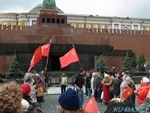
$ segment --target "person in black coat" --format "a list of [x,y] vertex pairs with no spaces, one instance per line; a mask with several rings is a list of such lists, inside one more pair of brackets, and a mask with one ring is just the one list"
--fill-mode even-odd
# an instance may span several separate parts
[[91,77],[90,73],[86,73],[86,85],[85,83],[87,92],[87,98],[90,98],[91,96]]
[[114,81],[114,90],[113,88],[114,97],[117,98],[120,96],[120,86],[123,80],[122,81],[121,75],[122,77],[121,73],[117,73],[116,76],[115,80]]
[[98,76],[96,79],[96,88],[97,98],[97,102],[102,102],[101,96],[102,92],[102,85],[101,81],[103,80],[103,77],[99,71]]

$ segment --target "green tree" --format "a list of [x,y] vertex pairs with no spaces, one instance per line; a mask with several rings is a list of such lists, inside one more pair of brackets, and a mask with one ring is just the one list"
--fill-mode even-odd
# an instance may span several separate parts
[[18,61],[17,60],[16,54],[14,54],[14,56],[13,60],[10,65],[9,70],[6,74],[6,78],[9,79],[19,79],[23,78],[24,74],[23,71],[20,70],[20,66]]
[[131,59],[129,56],[128,52],[127,52],[123,62],[123,68],[121,70],[124,72],[128,70],[129,72],[130,74],[132,70],[132,68],[131,64],[132,66]]
[[144,71],[144,65],[146,61],[145,57],[144,57],[143,53],[142,53],[139,58],[138,61],[138,63],[140,71]]
[[104,59],[102,55],[101,55],[99,59],[96,63],[95,66],[95,70],[98,72],[104,73],[103,72],[107,71],[107,67]]
[[134,69],[137,65],[137,58],[135,53],[134,53],[131,59],[131,65]]
[[144,66],[144,65],[146,61],[145,56],[142,54],[144,53],[142,53],[139,58],[138,60],[138,64]]
[[148,61],[146,65],[145,70],[146,74],[150,74],[149,72],[150,70],[150,61]]

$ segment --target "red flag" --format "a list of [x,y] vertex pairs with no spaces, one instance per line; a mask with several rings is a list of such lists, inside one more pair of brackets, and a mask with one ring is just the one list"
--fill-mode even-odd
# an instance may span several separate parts
[[41,47],[42,56],[44,56],[48,57],[49,55],[50,47],[50,43],[48,44],[46,44]]
[[61,68],[63,68],[67,66],[72,63],[79,61],[78,55],[77,54],[75,48],[72,48],[70,51],[63,56],[59,58],[61,64]]
[[42,57],[41,50],[41,46],[39,46],[35,51],[30,63],[30,68],[29,66],[28,72],[40,61]]
[[100,110],[99,109],[96,102],[95,97],[90,98],[84,105],[83,108],[86,112],[91,113],[96,113]]
[[123,91],[122,97],[126,99],[130,96],[131,96],[133,92],[132,90],[133,89],[128,86],[124,92]]

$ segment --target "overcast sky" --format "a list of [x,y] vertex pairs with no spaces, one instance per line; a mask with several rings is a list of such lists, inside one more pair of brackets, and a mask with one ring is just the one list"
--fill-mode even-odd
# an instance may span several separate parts
[[[150,18],[150,0],[56,0],[56,3],[58,7],[66,13],[79,14],[85,14],[105,16],[110,16],[129,17],[135,17],[146,18]],[[0,13],[11,12],[27,12],[33,8],[35,6],[40,3],[42,3],[43,0],[0,0]]]

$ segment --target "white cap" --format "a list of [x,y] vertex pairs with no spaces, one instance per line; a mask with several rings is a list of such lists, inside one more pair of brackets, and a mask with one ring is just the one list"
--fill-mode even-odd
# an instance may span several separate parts
[[104,72],[104,77],[109,77],[109,75],[105,73]]
[[150,81],[147,77],[143,77],[142,81],[145,83],[149,83]]
[[93,72],[92,75],[93,76],[97,74],[96,72]]
[[34,74],[38,77],[40,77],[40,75],[38,73]]
[[30,105],[29,104],[25,99],[22,99],[21,104],[22,102],[22,110],[23,112],[27,112],[28,110]]

